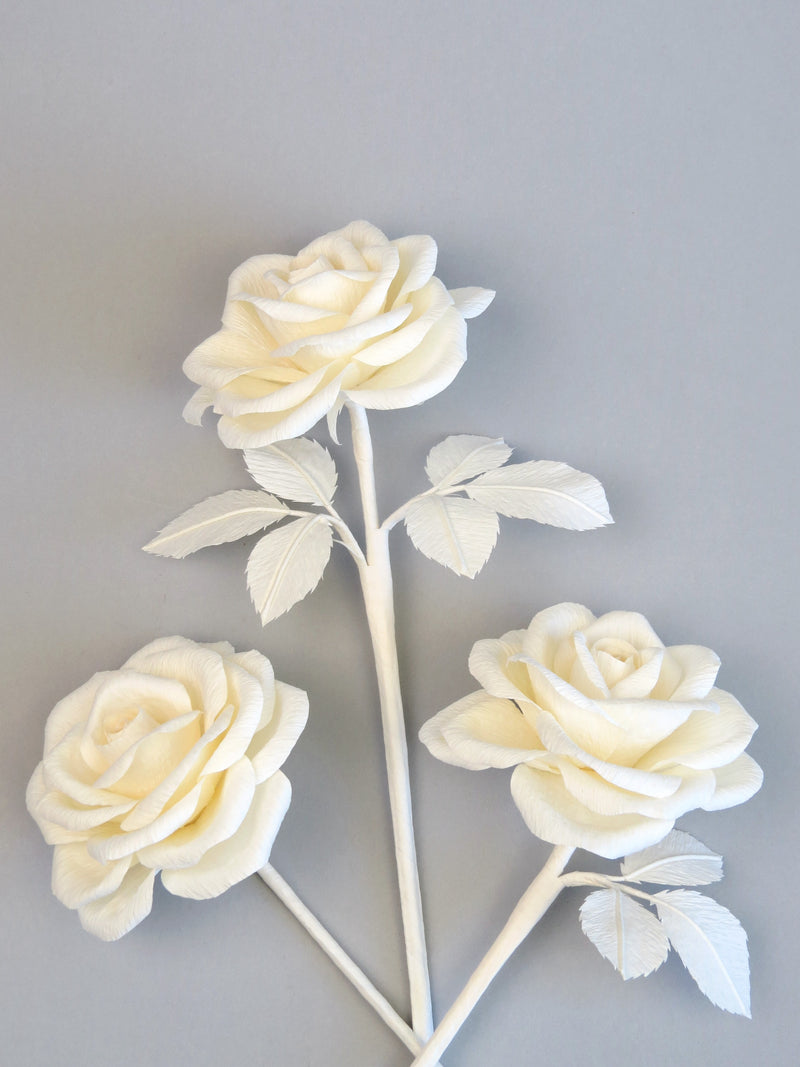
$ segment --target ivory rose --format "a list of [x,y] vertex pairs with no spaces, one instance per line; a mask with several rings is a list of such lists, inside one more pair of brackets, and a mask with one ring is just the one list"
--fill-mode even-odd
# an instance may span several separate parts
[[218,433],[223,443],[230,448],[253,448],[302,435],[321,418],[350,399],[367,408],[392,409],[413,406],[437,394],[451,382],[466,359],[466,319],[482,313],[495,293],[477,288],[448,290],[434,274],[438,248],[430,236],[409,236],[390,241],[379,229],[362,220],[314,240],[295,256],[272,254],[249,258],[230,275],[221,330],[199,345],[184,362],[184,372],[200,387],[186,407],[183,417],[197,425],[209,405],[219,414]]
[[564,603],[536,614],[527,630],[510,631],[498,640],[479,640],[472,649],[468,667],[483,688],[449,706],[426,723],[419,735],[433,754],[445,762],[473,769],[515,766],[510,785],[513,797],[531,832],[551,843],[584,848],[609,859],[656,844],[672,829],[675,819],[694,808],[717,810],[739,804],[757,792],[763,778],[759,767],[744,751],[757,725],[732,695],[714,686],[720,659],[709,649],[690,645],[665,647],[643,615],[617,610],[597,618],[583,605]]
[[228,643],[198,644],[179,636],[153,641],[130,658],[119,671],[100,672],[56,705],[46,723],[44,754],[27,787],[27,805],[48,843],[55,846],[52,875],[53,894],[69,908],[77,909],[83,928],[105,940],[118,939],[151,911],[154,880],[160,870],[162,883],[172,894],[199,899],[214,897],[264,866],[290,801],[291,785],[280,769],[306,723],[308,703],[305,692],[275,680],[269,660],[256,651],[237,654]]

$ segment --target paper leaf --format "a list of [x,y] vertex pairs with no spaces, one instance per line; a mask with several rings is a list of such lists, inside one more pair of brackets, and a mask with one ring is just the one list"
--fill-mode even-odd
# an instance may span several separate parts
[[736,918],[726,908],[695,890],[664,890],[653,897],[659,917],[672,945],[701,990],[716,1006],[733,1013],[750,1017],[749,969],[746,933]]
[[464,488],[469,496],[506,516],[532,519],[539,522],[574,530],[592,529],[612,522],[603,488],[595,478],[559,462],[545,461],[531,461],[516,464],[482,475]]
[[605,889],[591,893],[580,908],[580,919],[582,930],[602,955],[611,962],[626,980],[643,976],[653,972],[665,961],[669,952],[669,941],[655,914],[617,889]]
[[255,449],[244,449],[244,457],[248,471],[257,483],[270,492],[289,500],[326,505],[330,503],[336,490],[337,478],[335,463],[326,449],[317,442],[307,438],[298,438]]
[[321,578],[330,555],[333,535],[331,525],[321,516],[314,515],[296,520],[265,536],[257,543],[249,558],[247,568],[247,580],[252,600],[264,624],[283,614],[315,588]]
[[723,876],[723,862],[722,857],[688,834],[679,830],[673,830],[657,845],[625,857],[621,865],[621,874],[630,882],[685,886],[690,885],[706,885],[720,880]]
[[449,487],[481,474],[502,466],[512,454],[512,449],[499,439],[469,435],[454,435],[447,438],[432,448],[426,460],[426,472],[432,485],[439,487]]
[[144,546],[144,550],[156,555],[180,559],[202,548],[233,541],[259,531],[283,518],[288,512],[286,505],[269,494],[256,490],[230,490],[199,503],[165,526],[154,539]]
[[406,529],[415,547],[425,555],[461,575],[472,578],[478,573],[488,558],[496,542],[499,527],[497,514],[477,502],[453,497],[431,496],[421,497],[411,505],[405,519]]

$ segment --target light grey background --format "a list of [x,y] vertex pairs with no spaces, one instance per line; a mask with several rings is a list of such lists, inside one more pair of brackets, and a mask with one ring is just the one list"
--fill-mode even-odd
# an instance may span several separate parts
[[[400,529],[393,536],[402,662],[436,1014],[446,1008],[548,851],[528,834],[509,797],[507,772],[472,774],[436,763],[415,739],[427,716],[472,688],[465,661],[473,640],[526,624],[535,611],[561,600],[644,611],[667,642],[711,644],[724,659],[720,678],[762,725],[750,749],[767,770],[764,790],[744,807],[680,821],[726,857],[727,878],[712,892],[743,921],[752,942],[753,1022],[713,1009],[675,959],[652,977],[625,985],[578,930],[579,892],[565,895],[496,981],[444,1061],[458,1067],[549,1062],[641,1065],[792,1063],[797,1047],[798,646],[797,603],[798,82],[800,10],[794,2],[596,2],[214,3],[5,2],[2,26],[3,473],[2,878],[1,1057],[10,1065],[399,1065],[410,1057],[255,878],[202,905],[157,892],[152,916],[113,946],[94,941],[49,893],[50,852],[23,808],[24,786],[40,754],[44,721],[54,702],[98,670],[116,666],[153,636],[176,632],[265,650],[281,678],[309,688],[313,717],[287,766],[296,793],[273,860],[402,1012],[407,1009],[372,669],[352,565],[342,552],[313,596],[262,632],[243,585],[246,544],[210,550],[182,562],[153,559],[139,547],[188,504],[247,481],[238,455],[179,419],[190,389],[179,368],[185,353],[216,329],[228,271],[256,251],[294,251],[318,234],[365,216],[393,236],[431,232],[440,244],[439,274],[448,284],[496,287],[495,305],[470,327],[470,359],[451,388],[422,407],[373,418],[384,511],[421,488],[426,450],[449,432],[504,434],[521,458],[559,458],[603,480],[617,525],[581,535],[505,520],[493,559],[472,583],[416,555]],[[346,445],[341,450],[344,508],[354,505]]]

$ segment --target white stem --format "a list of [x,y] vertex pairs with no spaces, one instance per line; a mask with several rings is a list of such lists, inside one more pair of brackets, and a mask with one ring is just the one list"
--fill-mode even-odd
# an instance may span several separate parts
[[359,567],[367,618],[372,640],[378,682],[400,898],[410,990],[412,1021],[415,1032],[425,1041],[433,1031],[427,956],[413,825],[406,736],[400,685],[396,642],[392,579],[387,529],[379,527],[371,439],[365,410],[360,405],[349,404],[354,454],[358,472],[365,526],[366,564]]
[[264,882],[287,908],[393,1032],[398,1036],[412,1053],[417,1054],[422,1048],[422,1042],[408,1025],[327,930],[295,893],[284,879],[271,865],[267,865],[257,872]]
[[412,1067],[432,1067],[446,1049],[500,969],[548,909],[564,887],[564,882],[558,877],[575,849],[564,846],[557,846],[540,872],[520,899],[503,929],[476,969],[420,1054],[413,1062]]

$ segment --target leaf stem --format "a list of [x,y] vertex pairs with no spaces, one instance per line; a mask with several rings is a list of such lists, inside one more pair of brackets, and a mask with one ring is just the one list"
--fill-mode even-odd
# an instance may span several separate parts
[[404,518],[413,504],[420,500],[432,495],[445,496],[451,496],[466,490],[466,484],[460,484],[442,487],[440,483],[414,496],[399,507],[381,523],[380,529],[388,532]]
[[375,484],[373,451],[366,412],[359,404],[347,403],[352,425],[353,450],[358,473],[365,527],[366,563],[358,566],[373,648],[379,691],[391,813],[408,972],[413,1028],[425,1041],[433,1031],[427,956],[413,825],[406,733],[400,685],[396,642],[392,576],[388,542],[388,527],[379,525]]
[[259,876],[304,928],[319,946],[387,1025],[412,1053],[417,1054],[422,1048],[421,1041],[408,1025],[352,959],[273,867],[269,863],[257,872]]
[[556,846],[542,869],[520,899],[500,933],[442,1020],[422,1052],[413,1062],[412,1067],[432,1067],[447,1048],[499,970],[549,908],[567,883],[559,875],[575,850],[567,846]]

